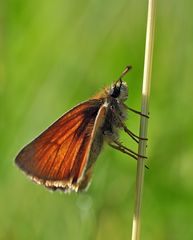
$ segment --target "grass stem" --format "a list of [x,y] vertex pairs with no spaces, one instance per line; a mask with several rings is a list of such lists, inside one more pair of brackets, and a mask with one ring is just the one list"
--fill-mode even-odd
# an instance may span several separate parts
[[[152,60],[153,54],[154,36],[155,14],[155,0],[148,0],[148,13],[147,20],[146,39],[145,54],[144,67],[143,82],[142,93],[142,98],[141,113],[148,116],[149,108],[149,102],[150,90],[151,80]],[[145,164],[144,163],[145,159],[140,157],[139,156],[137,163],[136,184],[136,188],[135,203],[133,220],[132,233],[132,240],[140,240],[140,226],[142,198],[144,178],[144,168]],[[147,138],[148,121],[148,117],[141,116],[140,125],[140,129],[139,134],[140,138]],[[146,140],[140,140],[139,141],[138,154],[144,156],[146,153]]]

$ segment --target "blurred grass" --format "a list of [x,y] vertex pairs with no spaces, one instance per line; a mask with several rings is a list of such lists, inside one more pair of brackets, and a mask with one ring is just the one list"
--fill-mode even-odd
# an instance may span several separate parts
[[[0,186],[1,190],[0,205],[0,240],[19,239],[81,239],[129,239],[131,234],[131,225],[133,210],[136,162],[105,146],[96,164],[92,183],[87,193],[66,195],[57,192],[52,193],[28,181],[14,165],[13,161],[20,148],[32,139],[72,106],[90,97],[103,86],[108,85],[118,77],[127,64],[133,64],[133,69],[125,78],[129,86],[129,94],[128,105],[140,110],[146,18],[147,2],[127,1],[66,1],[36,1],[2,1],[1,14],[1,39],[0,74],[1,78],[0,89],[0,157]],[[157,13],[151,101],[150,112],[148,153],[150,170],[146,171],[143,204],[142,239],[172,240],[193,239],[192,220],[193,187],[192,175],[193,163],[193,124],[192,97],[193,81],[192,58],[193,52],[192,11],[193,3],[189,1],[162,1],[157,3]],[[138,132],[139,118],[131,113],[127,124],[133,131]],[[121,138],[126,144],[135,149],[137,147],[122,133]]]

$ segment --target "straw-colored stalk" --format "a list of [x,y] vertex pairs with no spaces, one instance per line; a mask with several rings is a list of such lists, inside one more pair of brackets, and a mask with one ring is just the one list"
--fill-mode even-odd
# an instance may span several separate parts
[[[146,37],[145,55],[144,66],[143,82],[142,93],[142,100],[141,111],[143,115],[148,115],[149,109],[149,103],[150,89],[151,81],[152,59],[153,54],[154,36],[155,14],[155,0],[148,0],[148,9]],[[144,158],[139,157],[137,163],[136,186],[135,206],[134,211],[132,231],[132,240],[140,240],[140,225],[141,211],[142,197],[144,177]],[[139,136],[142,138],[147,138],[148,118],[141,115]],[[138,154],[144,156],[145,156],[146,152],[146,144],[147,144],[146,140],[139,140]]]

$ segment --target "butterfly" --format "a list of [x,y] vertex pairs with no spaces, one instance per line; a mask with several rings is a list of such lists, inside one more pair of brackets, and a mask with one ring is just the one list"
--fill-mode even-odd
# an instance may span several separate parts
[[86,190],[90,181],[94,164],[102,148],[104,142],[107,142],[111,147],[129,155],[136,159],[139,155],[123,145],[119,140],[118,131],[122,129],[137,142],[140,138],[129,130],[124,123],[127,116],[127,109],[143,116],[140,112],[128,107],[124,103],[128,97],[128,88],[126,83],[122,79],[125,74],[132,68],[128,65],[117,81],[110,86],[104,89],[95,96],[71,109],[55,122],[36,138],[22,149],[17,156],[15,160],[17,166],[22,170],[36,183],[41,184],[50,189],[55,190],[59,189],[65,192]]

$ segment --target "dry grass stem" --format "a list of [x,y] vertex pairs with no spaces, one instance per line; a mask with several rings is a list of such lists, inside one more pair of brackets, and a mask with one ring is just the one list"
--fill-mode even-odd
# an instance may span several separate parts
[[[153,54],[154,36],[155,14],[155,0],[148,0],[148,12],[147,21],[146,40],[145,53],[144,68],[143,81],[142,96],[142,100],[141,113],[148,116],[149,108],[149,102],[150,90],[151,80],[152,58]],[[140,157],[139,156],[137,164],[136,185],[136,189],[135,204],[133,220],[132,233],[132,240],[140,240],[140,225],[141,211],[142,197],[144,177],[144,168],[145,164],[144,163],[145,159]],[[143,138],[147,138],[148,118],[141,116],[139,137]],[[146,153],[146,140],[139,140],[138,154],[144,156]]]

